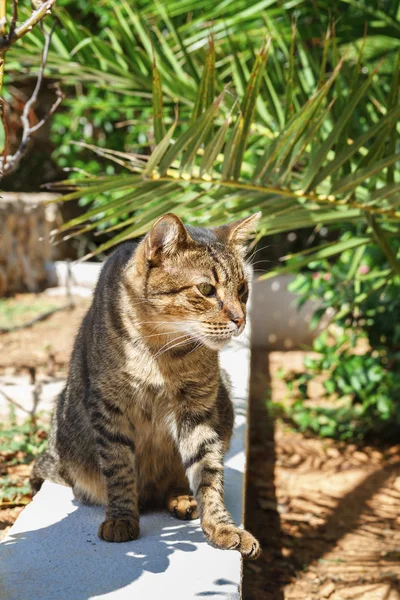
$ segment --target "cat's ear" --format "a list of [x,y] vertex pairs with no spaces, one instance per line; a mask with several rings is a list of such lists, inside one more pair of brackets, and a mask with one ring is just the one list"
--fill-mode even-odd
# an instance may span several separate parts
[[255,233],[259,221],[262,215],[261,210],[251,216],[216,228],[215,231],[219,237],[220,237],[227,243],[242,247],[246,246],[250,236]]
[[145,239],[145,251],[146,259],[150,261],[154,261],[163,254],[171,254],[179,248],[184,247],[191,239],[181,219],[172,213],[168,213],[159,218],[154,224]]

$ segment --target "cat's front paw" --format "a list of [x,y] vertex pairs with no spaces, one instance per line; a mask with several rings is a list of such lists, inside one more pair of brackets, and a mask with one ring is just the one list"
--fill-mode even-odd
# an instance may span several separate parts
[[139,528],[139,524],[136,520],[130,519],[124,519],[107,519],[99,526],[98,534],[100,538],[108,542],[124,542],[136,539],[139,535],[140,530]]
[[207,537],[211,544],[221,549],[234,550],[238,550],[244,558],[253,560],[259,557],[261,551],[260,544],[252,534],[245,530],[239,528],[234,525],[224,523],[220,523],[210,530],[209,533],[205,532]]

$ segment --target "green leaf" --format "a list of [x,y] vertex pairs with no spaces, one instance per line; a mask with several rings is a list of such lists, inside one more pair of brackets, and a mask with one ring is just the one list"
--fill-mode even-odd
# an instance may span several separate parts
[[367,245],[370,241],[370,237],[362,237],[358,238],[352,238],[348,240],[343,240],[323,245],[316,249],[314,248],[307,251],[285,257],[286,260],[290,259],[299,258],[299,260],[294,261],[281,268],[272,270],[260,277],[261,280],[265,280],[280,274],[295,272],[314,261],[319,261],[330,257],[348,250]]
[[215,136],[210,140],[209,144],[205,147],[204,154],[200,166],[200,176],[207,172],[213,165],[218,155],[221,151],[225,141],[226,136],[230,121],[230,116],[224,122],[217,132]]
[[213,37],[211,37],[209,41],[209,49],[206,58],[206,62],[203,71],[198,92],[191,119],[193,124],[212,103],[214,101],[215,93],[215,46]]
[[175,120],[171,127],[160,142],[158,144],[151,155],[149,159],[146,167],[144,171],[144,176],[151,176],[153,172],[158,166],[160,162],[167,150],[169,146],[174,132],[177,124],[177,113],[175,116]]
[[396,121],[400,115],[400,107],[396,107],[396,108],[388,112],[386,116],[360,136],[349,145],[344,148],[341,152],[337,154],[333,160],[329,162],[327,166],[323,168],[319,174],[317,174],[312,185],[315,187],[334,173],[338,172],[339,168],[347,161],[374,136],[380,133],[382,129]]
[[377,69],[375,69],[362,86],[353,93],[342,112],[330,134],[321,146],[310,164],[302,179],[301,188],[306,192],[313,184],[313,182],[325,159],[329,151],[338,138],[342,130],[352,115],[355,108],[370,86]]
[[335,183],[331,189],[331,194],[342,194],[351,190],[353,190],[364,181],[370,178],[374,175],[382,172],[382,170],[400,160],[400,153],[387,157],[386,157],[379,161],[374,163],[373,166],[369,166],[359,169]]
[[159,144],[165,135],[165,126],[163,116],[163,105],[161,84],[161,80],[159,72],[156,65],[156,60],[153,56],[153,67],[152,71],[153,79],[153,91],[152,95],[153,111],[154,134],[155,138],[156,144]]
[[185,133],[183,133],[169,149],[161,161],[159,168],[161,174],[164,174],[168,168],[170,168],[175,159],[192,141],[197,139],[196,136],[203,134],[205,128],[210,126],[223,98],[224,94],[223,92],[204,113],[204,114],[191,125],[188,128]]
[[231,131],[231,134],[226,145],[225,149],[223,165],[222,172],[222,180],[230,180],[233,175],[233,171],[235,164],[236,155],[237,151],[237,147],[242,134],[243,126],[243,118],[241,113],[239,113],[236,119],[236,121]]
[[271,38],[261,49],[254,64],[243,100],[241,108],[243,122],[237,142],[235,153],[234,164],[232,173],[235,178],[240,177],[242,163],[246,146],[247,139],[254,114],[256,102],[268,57],[270,43],[271,43]]

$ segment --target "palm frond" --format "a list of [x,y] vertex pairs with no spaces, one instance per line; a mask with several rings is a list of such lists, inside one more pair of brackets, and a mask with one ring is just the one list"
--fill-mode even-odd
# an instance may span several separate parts
[[[400,223],[399,196],[400,174],[399,170],[400,154],[395,152],[398,133],[395,125],[400,108],[393,100],[393,89],[384,101],[387,108],[383,111],[369,100],[376,71],[364,77],[355,91],[347,97],[347,106],[338,115],[333,112],[332,107],[342,88],[335,85],[346,66],[342,57],[331,73],[320,73],[327,66],[326,55],[322,55],[322,64],[315,67],[316,77],[314,92],[271,139],[259,134],[254,118],[256,102],[262,93],[262,83],[266,70],[268,53],[266,47],[256,56],[242,99],[238,98],[234,106],[224,91],[210,103],[210,92],[214,69],[214,47],[207,56],[192,115],[177,128],[176,121],[160,141],[146,163],[144,158],[135,165],[135,174],[104,177],[99,183],[92,180],[77,184],[76,190],[66,196],[64,200],[77,198],[81,194],[92,197],[99,192],[115,194],[115,190],[124,191],[123,195],[99,211],[96,207],[87,214],[88,226],[83,218],[71,223],[71,227],[80,226],[79,233],[124,213],[125,221],[112,226],[108,231],[122,230],[97,250],[102,251],[121,241],[143,234],[158,215],[173,210],[190,222],[219,224],[234,216],[242,216],[261,209],[263,215],[260,228],[260,236],[323,224],[327,225],[348,222],[368,223],[374,236],[384,222],[398,229]],[[368,110],[373,124],[360,130],[353,121],[359,107]],[[303,260],[330,256],[342,249],[340,243],[318,249]],[[372,237],[364,237],[349,243],[349,247],[367,244]],[[387,184],[387,171],[393,168],[393,183]],[[210,134],[216,125],[216,133]]]

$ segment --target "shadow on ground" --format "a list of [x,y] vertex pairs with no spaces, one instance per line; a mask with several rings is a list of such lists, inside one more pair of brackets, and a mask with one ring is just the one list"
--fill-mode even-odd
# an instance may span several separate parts
[[[108,544],[97,538],[98,514],[101,509],[78,506],[77,510],[69,514],[62,520],[42,529],[13,535],[9,540],[3,543],[2,552],[12,551],[19,566],[14,573],[2,573],[8,586],[1,591],[0,597],[9,600],[21,600],[21,581],[33,581],[26,589],[30,598],[48,600],[61,599],[82,600],[103,595],[124,587],[138,579],[146,572],[157,574],[166,571],[170,562],[170,556],[175,552],[196,552],[195,543],[203,540],[203,533],[194,527],[189,533],[187,542],[179,541],[180,524],[172,525],[167,530],[157,529],[157,519],[152,519],[151,530],[142,527],[140,539],[123,544],[114,544],[111,550]],[[85,541],[86,547],[82,548],[82,540],[77,539],[75,547],[69,531],[75,531]],[[19,579],[14,590],[12,584],[14,577]],[[48,544],[51,539],[52,553]],[[29,549],[29,557],[24,550]],[[43,573],[37,572],[38,567]]]
[[396,451],[375,460],[374,454],[381,454],[373,449],[369,454],[348,446],[343,452],[323,440],[309,440],[296,433],[282,431],[281,426],[277,429],[266,407],[266,398],[271,385],[269,353],[258,349],[253,352],[250,409],[250,430],[249,463],[246,502],[246,526],[259,537],[263,550],[261,558],[254,563],[245,563],[244,571],[243,600],[321,599],[356,598],[398,599],[400,588],[400,536],[398,532],[400,500],[400,453]]
[[[274,480],[275,460],[274,422],[266,410],[266,399],[270,383],[270,377],[268,355],[265,351],[252,351],[249,414],[249,442],[248,469],[247,473],[245,526],[258,537],[263,551],[261,556],[255,563],[244,563],[243,594],[243,600],[274,599],[279,600],[283,599],[283,585],[290,580],[290,576],[287,572],[287,566],[283,559],[281,548],[281,537],[280,524]],[[269,511],[263,510],[259,503],[260,497],[259,492],[261,486],[268,491]]]
[[[161,511],[143,514],[141,520],[141,536],[135,541],[119,544],[109,544],[97,538],[97,530],[104,517],[104,507],[83,506],[75,500],[71,501],[72,493],[69,489],[46,482],[46,486],[53,486],[53,491],[47,490],[46,497],[59,507],[48,506],[47,516],[43,512],[47,507],[41,503],[40,521],[33,519],[35,501],[26,509],[32,511],[30,518],[27,512],[19,522],[19,527],[0,546],[0,600],[86,600],[103,596],[124,588],[135,582],[134,592],[130,587],[127,595],[134,593],[137,598],[143,599],[157,591],[161,597],[185,600],[196,596],[229,598],[236,597],[238,583],[222,577],[220,570],[224,573],[230,573],[228,553],[223,553],[224,559],[222,563],[207,551],[208,563],[204,563],[204,547],[208,546],[198,520],[184,523]],[[237,491],[242,485],[242,473],[231,467],[226,467],[227,486],[226,493],[226,503],[234,518],[240,523],[241,517],[241,507],[237,500]],[[239,560],[233,561],[231,571],[237,573]],[[189,553],[194,556],[189,561],[184,557]],[[213,549],[218,557],[221,551]],[[167,576],[157,579],[163,573]]]

